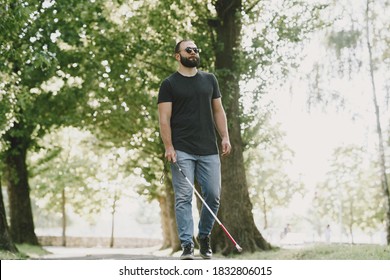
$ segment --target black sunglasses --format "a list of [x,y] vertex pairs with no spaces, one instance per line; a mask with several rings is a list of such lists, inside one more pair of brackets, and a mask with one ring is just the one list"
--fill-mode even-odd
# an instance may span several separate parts
[[197,54],[201,51],[197,48],[195,46],[194,48],[190,47],[188,47],[184,49],[188,54],[191,54],[192,50],[195,54]]

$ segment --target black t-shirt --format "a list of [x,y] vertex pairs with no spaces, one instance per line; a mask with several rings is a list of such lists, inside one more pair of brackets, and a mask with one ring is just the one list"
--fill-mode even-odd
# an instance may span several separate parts
[[171,128],[172,132],[172,141],[175,149],[192,154],[199,155],[205,155],[218,154],[218,150],[212,106],[212,100],[221,97],[221,95],[216,77],[212,74],[201,71],[198,71],[196,75],[191,77],[186,77],[177,72],[165,79],[161,84],[158,97],[158,103],[167,102],[172,102]]

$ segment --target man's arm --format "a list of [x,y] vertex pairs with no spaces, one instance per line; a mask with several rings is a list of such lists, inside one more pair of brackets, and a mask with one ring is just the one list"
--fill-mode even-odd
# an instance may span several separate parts
[[172,102],[163,102],[158,104],[159,118],[160,131],[161,137],[165,147],[165,158],[169,161],[176,162],[176,153],[172,144],[171,129],[170,121],[172,112]]
[[221,147],[222,145],[222,156],[227,155],[230,153],[231,149],[227,124],[227,120],[225,112],[222,105],[221,98],[217,98],[212,100],[212,103],[214,119],[216,126],[218,132],[222,140]]

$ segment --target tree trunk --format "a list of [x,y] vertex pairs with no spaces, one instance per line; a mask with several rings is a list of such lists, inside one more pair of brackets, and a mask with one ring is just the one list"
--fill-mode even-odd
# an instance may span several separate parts
[[351,238],[351,244],[355,244],[354,241],[353,227],[354,221],[353,223],[354,219],[353,212],[354,208],[353,201],[350,202],[349,211],[350,211],[349,216],[349,231]]
[[18,251],[11,238],[7,221],[5,208],[4,205],[3,199],[1,181],[1,177],[0,180],[0,250],[9,251],[13,253],[17,253]]
[[381,169],[381,176],[380,174],[382,188],[384,196],[386,203],[386,211],[385,209],[386,217],[385,223],[387,234],[387,244],[390,245],[390,202],[389,185],[386,173],[386,161],[383,137],[380,118],[380,112],[377,100],[376,87],[374,72],[374,63],[372,53],[372,48],[370,38],[369,17],[370,7],[369,5],[371,1],[367,0],[366,5],[366,26],[367,46],[369,57],[369,65],[371,82],[373,98],[374,107],[376,116],[377,132],[378,136],[379,154],[380,165]]
[[115,230],[114,232],[115,226],[115,221],[116,205],[119,198],[117,191],[115,191],[115,192],[112,205],[112,210],[111,214],[112,218],[111,223],[111,231],[110,244],[110,248],[113,248],[114,246],[114,236]]
[[161,248],[162,249],[166,249],[171,247],[170,243],[171,238],[170,236],[170,232],[169,223],[170,223],[168,215],[167,199],[166,196],[160,196],[158,199],[160,210],[160,216],[162,232],[163,242]]
[[27,150],[29,145],[29,140],[24,136],[25,132],[18,123],[4,136],[6,140],[9,144],[9,148],[5,155],[5,177],[7,184],[10,207],[10,231],[12,238],[15,243],[27,243],[33,245],[40,245],[34,231],[34,225],[29,191],[28,176],[26,161]]
[[[232,235],[244,250],[248,252],[253,252],[257,250],[268,250],[272,247],[263,237],[255,225],[252,212],[252,205],[249,196],[244,164],[243,151],[243,145],[241,135],[241,124],[240,119],[236,116],[240,116],[240,107],[239,103],[240,93],[239,85],[240,73],[237,67],[239,63],[235,64],[235,57],[240,46],[241,18],[240,14],[242,7],[241,0],[218,0],[215,5],[219,21],[219,23],[216,28],[217,34],[216,59],[215,65],[223,98],[224,105],[228,120],[230,139],[232,146],[232,151],[228,158],[222,158],[222,184],[221,205],[219,213],[221,220]],[[213,250],[222,249],[222,254],[228,254],[233,251],[234,247],[219,227],[214,227],[213,240]]]
[[264,230],[268,228],[268,224],[267,211],[267,204],[265,196],[265,192],[264,190],[262,191],[263,197],[263,210],[264,226]]
[[65,188],[63,188],[62,191],[62,206],[61,204],[62,208],[62,246],[66,247],[66,227],[67,223],[66,218],[66,197]]
[[162,221],[163,237],[164,239],[162,249],[172,247],[172,253],[179,251],[181,248],[179,237],[177,231],[175,209],[175,198],[173,190],[171,178],[167,176],[164,181],[165,187],[165,197],[160,199],[160,205]]
[[176,222],[175,209],[175,201],[174,194],[171,177],[169,173],[169,165],[165,161],[163,157],[162,161],[164,168],[164,174],[163,178],[164,188],[164,194],[158,198],[160,208],[160,212],[161,222],[163,234],[163,243],[161,249],[172,248],[172,253],[176,252],[181,250],[181,246],[178,234]]

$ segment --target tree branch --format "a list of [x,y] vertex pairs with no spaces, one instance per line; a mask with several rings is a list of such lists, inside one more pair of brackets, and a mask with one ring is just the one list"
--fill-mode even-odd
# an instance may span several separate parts
[[246,9],[243,11],[247,14],[249,13],[263,0],[255,0],[257,1],[253,1],[255,2],[251,4],[253,5],[251,5]]

